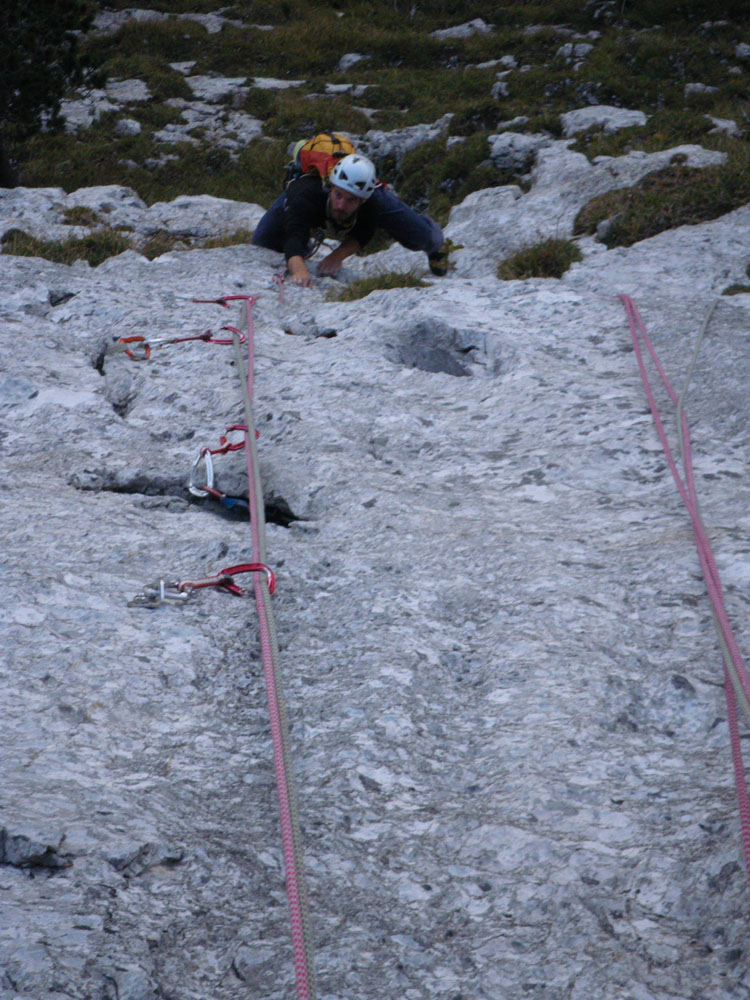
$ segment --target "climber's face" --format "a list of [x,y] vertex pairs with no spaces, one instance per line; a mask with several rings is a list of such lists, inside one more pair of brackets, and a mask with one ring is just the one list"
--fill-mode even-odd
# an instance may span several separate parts
[[330,194],[330,214],[334,221],[338,223],[346,223],[351,217],[363,203],[365,199],[359,197],[333,185]]

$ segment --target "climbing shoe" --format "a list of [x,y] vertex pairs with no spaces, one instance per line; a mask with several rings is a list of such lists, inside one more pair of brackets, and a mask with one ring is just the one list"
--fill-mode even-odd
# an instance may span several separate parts
[[462,249],[462,245],[453,244],[450,239],[446,239],[441,247],[428,255],[429,268],[432,274],[439,277],[445,276],[449,269],[449,255],[453,250]]
[[428,256],[429,269],[433,275],[441,277],[446,275],[448,270],[448,251],[442,248],[427,255]]

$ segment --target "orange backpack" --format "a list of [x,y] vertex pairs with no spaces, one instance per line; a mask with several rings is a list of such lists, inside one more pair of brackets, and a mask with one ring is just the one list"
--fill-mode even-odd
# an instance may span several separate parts
[[352,143],[344,136],[333,133],[321,133],[308,140],[301,140],[295,147],[292,168],[297,176],[301,173],[317,173],[325,181],[338,161],[344,157],[356,152]]

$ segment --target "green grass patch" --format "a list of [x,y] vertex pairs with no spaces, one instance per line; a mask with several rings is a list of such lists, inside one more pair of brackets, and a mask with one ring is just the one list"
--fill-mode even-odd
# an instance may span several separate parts
[[398,168],[385,166],[385,175],[394,185],[400,197],[419,210],[427,210],[441,224],[446,223],[452,206],[474,191],[511,182],[510,175],[499,170],[491,161],[487,132],[479,132],[445,149],[445,135],[423,144],[406,154]]
[[233,200],[268,204],[281,192],[287,160],[286,142],[262,139],[252,143],[234,158],[226,149],[208,144],[201,145],[154,143],[150,134],[121,138],[113,135],[114,118],[111,114],[84,133],[37,136],[27,147],[20,172],[22,184],[29,187],[59,186],[69,193],[83,187],[112,184],[123,184],[134,189],[147,204],[171,200],[182,194],[208,194]]
[[7,231],[2,238],[2,253],[19,256],[40,257],[58,263],[69,265],[78,260],[86,260],[92,267],[96,267],[108,258],[132,248],[132,241],[111,229],[101,229],[83,238],[61,242],[40,240],[26,233],[16,229]]
[[263,117],[263,130],[265,136],[282,138],[288,143],[289,137],[302,138],[331,129],[330,122],[334,121],[336,130],[356,134],[363,134],[372,126],[366,114],[351,105],[350,101],[340,96],[309,97],[303,90],[290,89],[281,91],[252,91],[251,95],[273,93],[271,100],[264,99],[259,103],[266,104],[266,113],[260,114],[255,108],[258,99],[252,95],[243,105],[247,111],[257,117]]
[[579,212],[574,224],[574,233],[594,233],[601,221],[610,220],[603,242],[609,247],[627,246],[677,226],[697,224],[714,219],[750,202],[750,147],[743,143],[723,140],[729,158],[725,164],[701,169],[696,169],[675,165],[649,174],[633,187],[609,192],[592,200]]
[[[191,240],[164,230],[154,233],[146,240],[137,242],[122,231],[103,227],[83,238],[65,241],[51,241],[41,240],[16,229],[6,232],[1,241],[2,254],[37,257],[68,265],[82,259],[87,260],[93,268],[109,258],[132,248],[150,260],[172,251],[199,248],[213,249],[242,244],[251,244],[252,233],[244,229],[198,240]],[[77,212],[75,208],[67,211]]]
[[590,160],[599,155],[618,156],[635,149],[650,152],[660,151],[680,144],[691,143],[705,145],[709,133],[714,127],[712,122],[704,113],[688,110],[661,110],[652,115],[645,125],[626,128],[607,136],[597,127],[580,134],[571,148],[586,155]]
[[237,245],[251,244],[252,238],[252,231],[240,229],[227,233],[212,237],[207,238],[200,241],[200,247],[208,249],[214,249]]
[[[212,36],[208,36],[204,27],[192,21],[171,19],[164,22],[140,22],[132,21],[125,24],[115,33],[100,35],[96,34],[88,36],[83,47],[85,53],[96,66],[115,65],[119,67],[131,65],[160,65],[163,72],[171,72],[168,67],[169,62],[190,62]],[[127,77],[134,75],[126,71]]]
[[549,238],[536,244],[523,247],[499,264],[497,272],[499,278],[503,280],[520,280],[537,277],[546,278],[561,278],[573,263],[582,259],[582,255],[578,246],[570,240],[555,238]]
[[415,288],[426,287],[430,284],[424,281],[415,269],[408,272],[382,272],[369,277],[354,281],[341,290],[336,289],[330,292],[327,297],[327,301],[350,301],[363,298],[375,291],[399,288]]
[[[164,13],[181,13],[185,12],[196,13],[209,13],[216,10],[216,4],[211,0],[170,0],[149,0],[148,4],[140,4],[131,0],[108,0],[106,9],[115,10],[122,10],[136,8],[142,6]],[[239,4],[238,6],[247,6],[247,4]]]
[[102,222],[101,217],[93,210],[86,206],[75,206],[64,209],[63,213],[63,220],[64,224],[69,225],[93,227]]

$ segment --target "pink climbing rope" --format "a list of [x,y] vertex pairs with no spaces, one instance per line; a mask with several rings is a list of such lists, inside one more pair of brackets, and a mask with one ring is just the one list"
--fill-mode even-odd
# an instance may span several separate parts
[[[253,577],[259,625],[260,647],[266,687],[273,747],[287,892],[290,911],[291,934],[298,1000],[315,1000],[315,989],[311,937],[294,782],[290,756],[288,730],[278,667],[278,650],[272,613],[267,574],[257,571]],[[252,313],[253,296],[229,296],[223,302],[239,299],[244,300],[247,335],[248,359],[246,388],[243,392],[247,427],[245,439],[248,476],[248,495],[253,561],[265,565],[264,514],[251,405],[254,386],[254,329]]]
[[[691,520],[702,570],[712,606],[721,644],[724,664],[724,678],[730,740],[747,875],[750,882],[750,802],[740,740],[737,702],[739,697],[746,706],[750,701],[750,678],[732,630],[724,604],[721,582],[706,530],[700,515],[694,479],[688,422],[679,400],[665,373],[633,300],[628,295],[619,295],[627,314],[636,357],[654,422],[671,472]],[[647,373],[641,348],[641,339],[645,345],[668,394],[678,410],[682,443],[683,479],[673,457]]]
[[[315,1000],[316,994],[307,894],[302,859],[302,848],[285,708],[279,668],[279,654],[271,605],[268,574],[264,571],[254,571],[254,587],[259,624],[259,635],[269,711],[281,828],[287,895],[289,904],[294,967],[298,1000]],[[247,343],[247,377],[242,383],[243,402],[245,413],[245,443],[248,477],[248,498],[253,562],[266,569],[265,544],[265,520],[252,409],[254,385],[254,328],[252,308],[256,298],[249,295],[230,295],[211,300],[192,300],[213,303],[228,308],[230,302],[243,301],[245,309],[246,338],[236,327],[226,325],[222,328],[232,332],[238,372],[242,373],[243,361],[239,346],[245,338]]]

